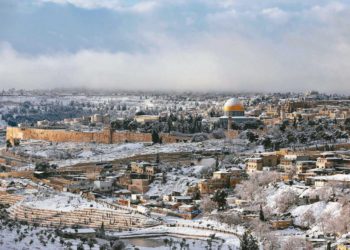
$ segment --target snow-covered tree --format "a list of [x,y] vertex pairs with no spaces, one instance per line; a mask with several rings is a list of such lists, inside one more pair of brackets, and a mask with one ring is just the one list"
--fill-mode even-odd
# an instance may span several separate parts
[[293,191],[289,189],[288,190],[282,193],[277,197],[276,202],[278,211],[283,213],[285,212],[291,207],[297,203],[298,199],[298,195]]
[[206,198],[202,200],[200,208],[202,211],[202,212],[206,213],[210,213],[216,209],[217,207],[217,206],[216,202],[212,201],[210,198]]

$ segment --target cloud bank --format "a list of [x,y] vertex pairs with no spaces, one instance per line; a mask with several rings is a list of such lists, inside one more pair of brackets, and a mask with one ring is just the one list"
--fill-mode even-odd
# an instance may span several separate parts
[[[251,91],[300,91],[314,89],[322,91],[349,93],[350,65],[350,47],[346,44],[339,44],[334,48],[329,48],[322,53],[318,53],[325,45],[314,47],[310,44],[308,48],[300,47],[286,52],[284,46],[266,42],[264,44],[240,38],[227,37],[223,35],[215,38],[206,36],[196,41],[191,42],[191,46],[164,46],[145,53],[132,53],[86,50],[82,50],[75,53],[30,56],[19,53],[8,46],[2,46],[0,54],[0,71],[2,86],[7,87],[15,86],[23,88],[72,87],[70,86],[100,88],[162,90],[194,90],[203,91],[212,90]],[[291,37],[290,48],[306,41],[296,41]]]
[[38,3],[51,3],[63,5],[72,5],[80,8],[91,9],[97,9],[101,8],[110,9],[116,11],[122,11],[141,12],[139,13],[152,11],[157,5],[157,1],[147,1],[135,2],[131,1],[111,0],[37,0]]
[[[31,53],[5,38],[0,45],[0,86],[4,88],[14,87],[19,88],[84,87],[101,88],[157,90],[236,91],[296,91],[315,90],[350,94],[349,82],[350,78],[350,33],[348,26],[350,19],[350,6],[344,2],[316,1],[282,1],[253,1],[248,6],[244,0],[221,0],[216,2],[203,0],[190,1],[174,0],[171,4],[167,1],[135,1],[127,6],[123,1],[65,0],[40,0],[42,6],[49,2],[59,5],[71,5],[84,9],[94,9],[105,8],[115,12],[128,12],[127,16],[123,15],[126,25],[116,31],[112,28],[99,27],[108,36],[126,39],[133,45],[124,50],[113,47],[113,38],[109,46],[101,45],[104,36],[97,40],[94,31],[83,33],[87,46],[78,47],[72,51],[59,49],[48,43],[49,51]],[[69,41],[75,43],[74,36],[65,30],[58,31],[47,30]],[[141,12],[154,12],[145,17]],[[73,31],[79,33],[79,27]],[[92,14],[83,12],[88,17]]]

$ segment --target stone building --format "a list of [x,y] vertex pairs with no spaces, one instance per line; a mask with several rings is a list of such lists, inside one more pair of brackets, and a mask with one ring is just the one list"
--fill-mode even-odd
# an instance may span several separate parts
[[249,158],[246,164],[246,170],[248,173],[252,173],[257,171],[261,171],[263,168],[263,161],[261,157],[255,157],[253,158]]

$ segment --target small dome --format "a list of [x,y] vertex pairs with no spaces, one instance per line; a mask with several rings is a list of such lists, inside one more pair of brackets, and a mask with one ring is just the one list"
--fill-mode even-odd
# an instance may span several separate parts
[[244,111],[244,107],[242,103],[236,98],[232,98],[228,100],[227,100],[224,106],[224,110],[225,112],[234,111],[242,111],[242,112]]

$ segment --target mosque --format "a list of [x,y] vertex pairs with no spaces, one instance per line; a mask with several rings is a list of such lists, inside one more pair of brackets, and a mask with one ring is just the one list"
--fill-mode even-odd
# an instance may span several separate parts
[[230,117],[244,117],[245,111],[243,104],[236,98],[232,98],[228,100],[227,100],[223,108],[225,116]]
[[227,100],[223,108],[224,112],[224,116],[220,117],[221,122],[225,124],[227,124],[227,128],[230,129],[232,128],[232,124],[240,124],[250,122],[256,122],[258,118],[254,117],[245,116],[245,108],[243,104],[236,98],[232,98],[228,100]]

